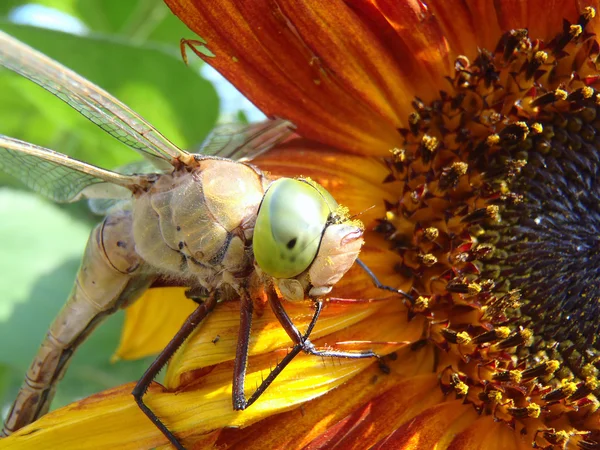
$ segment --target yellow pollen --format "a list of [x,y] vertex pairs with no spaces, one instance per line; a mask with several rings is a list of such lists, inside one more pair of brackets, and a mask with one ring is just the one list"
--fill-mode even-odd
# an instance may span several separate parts
[[413,112],[409,114],[409,118],[408,119],[410,124],[416,125],[420,120],[420,116],[418,113],[414,112]]
[[496,390],[490,390],[487,394],[488,398],[493,401],[497,403],[501,401],[502,397],[502,393],[500,391]]
[[461,176],[467,173],[468,168],[468,164],[463,162],[454,162],[451,167],[452,169],[457,175]]
[[540,134],[543,132],[543,128],[542,124],[536,122],[530,126],[532,133],[536,134]]
[[509,371],[509,377],[512,382],[516,383],[520,383],[522,379],[522,375],[520,371],[518,370],[513,370]]
[[437,228],[433,227],[429,227],[424,230],[424,235],[429,241],[433,241],[439,237],[439,231]]
[[546,362],[546,371],[545,369],[546,374],[551,374],[558,370],[560,366],[560,362],[556,360],[550,360]]
[[526,407],[527,411],[527,416],[531,418],[538,418],[540,414],[541,410],[540,406],[539,405],[535,403],[531,403]]
[[386,220],[389,221],[393,221],[396,217],[396,215],[391,211],[386,211]]
[[585,99],[588,99],[592,97],[595,91],[594,90],[594,89],[588,86],[586,86],[582,88],[582,94]]
[[521,336],[525,342],[529,341],[531,339],[533,335],[533,331],[529,329],[522,329],[520,333]]
[[422,256],[422,261],[426,266],[431,267],[432,266],[438,262],[437,258],[434,255],[430,254],[426,254]]
[[463,331],[456,334],[457,343],[461,345],[465,345],[471,342],[471,338],[467,332]]
[[585,386],[590,390],[594,391],[598,388],[599,384],[598,380],[594,377],[587,377],[585,381]]
[[427,135],[424,135],[421,142],[424,147],[431,152],[434,152],[437,147],[438,147],[439,143],[438,139],[435,137]]
[[576,383],[572,382],[568,382],[564,384],[562,388],[561,388],[567,397],[570,396],[576,392],[577,388],[577,387]]
[[495,329],[496,334],[499,339],[503,339],[507,338],[510,334],[510,329],[507,327],[499,327]]
[[390,150],[393,156],[394,161],[397,162],[405,162],[406,158],[406,153],[405,149],[404,149],[395,148]]
[[565,90],[560,89],[556,89],[555,92],[555,96],[557,100],[564,100],[567,98],[568,94]]
[[584,8],[583,13],[584,18],[589,21],[590,20],[596,17],[596,9],[590,6],[588,6]]
[[594,365],[592,364],[586,364],[582,369],[582,375],[587,378],[590,377],[595,377],[598,375],[598,371]]
[[468,294],[469,296],[473,296],[478,294],[481,292],[482,288],[478,283],[473,282],[468,285]]
[[496,145],[500,142],[500,138],[498,134],[493,134],[489,136],[488,136],[486,140],[486,144],[489,146],[492,146]]
[[548,58],[548,54],[544,51],[537,51],[534,56],[534,58],[538,63],[542,64],[546,62]]
[[511,192],[511,190],[506,181],[507,180],[503,180],[499,183],[499,187],[498,188],[500,193],[505,194],[507,194]]
[[492,220],[496,222],[499,221],[499,206],[495,205],[491,205],[485,208],[488,216]]
[[581,25],[576,24],[569,26],[569,34],[574,37],[576,37],[580,35],[582,33],[583,29],[581,26]]
[[468,392],[469,388],[468,385],[461,381],[460,381],[454,385],[454,388],[458,396],[466,396]]
[[514,124],[523,130],[523,134],[521,140],[525,141],[530,131],[528,126],[527,123],[523,122],[524,121],[519,121]]
[[513,308],[516,308],[520,306],[521,293],[518,289],[514,289],[508,292],[508,305]]
[[429,306],[429,300],[428,298],[423,296],[419,296],[416,300],[415,302],[414,309],[416,312],[422,312],[426,310]]
[[570,437],[568,433],[567,432],[563,430],[559,430],[554,434],[555,436],[554,440],[555,440],[557,444],[566,442],[569,438]]

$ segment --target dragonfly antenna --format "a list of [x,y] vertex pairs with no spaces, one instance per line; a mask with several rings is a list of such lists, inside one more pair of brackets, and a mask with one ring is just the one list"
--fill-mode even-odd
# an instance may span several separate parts
[[369,211],[374,208],[375,208],[375,205],[371,205],[371,206],[367,208],[362,211],[351,216],[350,215],[350,219],[353,219]]

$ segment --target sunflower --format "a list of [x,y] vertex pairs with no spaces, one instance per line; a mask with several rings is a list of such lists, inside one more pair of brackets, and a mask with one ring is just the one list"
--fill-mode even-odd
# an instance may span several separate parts
[[[300,137],[287,142],[255,163],[275,175],[310,175],[354,212],[362,212],[367,231],[361,257],[383,282],[410,293],[410,299],[377,290],[359,268],[354,268],[339,282],[313,334],[315,344],[348,350],[369,348],[384,356],[383,361],[323,359],[299,355],[252,407],[235,413],[231,405],[231,379],[240,305],[236,301],[221,304],[171,362],[163,385],[152,385],[146,401],[189,448],[483,448],[487,449],[554,448],[600,449],[598,312],[600,299],[600,136],[600,94],[595,89],[599,84],[596,3],[562,0],[518,2],[397,1],[258,2],[167,0],[170,9],[203,39],[189,46],[222,73],[265,113],[293,121]],[[167,441],[138,409],[127,385],[106,391],[49,414],[1,443],[3,448],[152,448]],[[134,357],[160,349],[192,308],[171,291],[154,290],[130,309],[120,357]],[[292,345],[269,310],[259,308],[254,327],[247,381],[248,393]],[[304,304],[285,305],[300,329],[305,329],[313,312]]]

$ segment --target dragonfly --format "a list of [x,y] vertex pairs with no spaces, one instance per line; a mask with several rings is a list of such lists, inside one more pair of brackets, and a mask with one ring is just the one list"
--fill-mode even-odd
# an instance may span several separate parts
[[[372,350],[343,351],[316,348],[309,337],[323,308],[324,297],[356,261],[379,287],[412,298],[402,291],[382,284],[358,258],[363,241],[363,225],[340,206],[326,189],[309,178],[272,178],[249,162],[292,135],[294,126],[281,118],[245,127],[233,126],[216,131],[212,139],[196,154],[178,148],[138,114],[90,81],[7,34],[0,32],[0,64],[43,87],[122,143],[139,153],[145,160],[119,172],[103,169],[42,147],[0,134],[0,169],[58,203],[88,199],[96,211],[106,215],[92,231],[70,296],[54,321],[33,360],[1,431],[6,436],[35,421],[47,412],[56,388],[77,348],[103,320],[116,311],[132,304],[158,280],[168,278],[188,288],[188,296],[198,304],[180,329],[139,380],[132,392],[136,404],[177,449],[186,448],[143,399],[153,379],[202,320],[222,301],[240,298],[240,326],[233,373],[232,407],[241,411],[253,404],[297,354],[304,352],[322,357],[379,358]],[[253,295],[263,291],[274,314],[294,344],[291,350],[273,369],[248,399],[244,389],[253,307]],[[283,301],[310,301],[314,307],[312,319],[304,334],[297,328],[285,310]]]

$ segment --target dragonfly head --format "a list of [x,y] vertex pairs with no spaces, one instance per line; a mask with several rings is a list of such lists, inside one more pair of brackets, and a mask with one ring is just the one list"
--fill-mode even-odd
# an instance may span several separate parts
[[306,296],[317,297],[327,294],[352,265],[358,256],[362,243],[363,226],[360,221],[350,219],[346,208],[340,207],[327,190],[310,179],[300,179],[282,178],[273,182],[267,190],[260,206],[254,231],[253,244],[255,261],[262,272],[273,279],[282,294],[287,300],[296,301],[303,300]]

